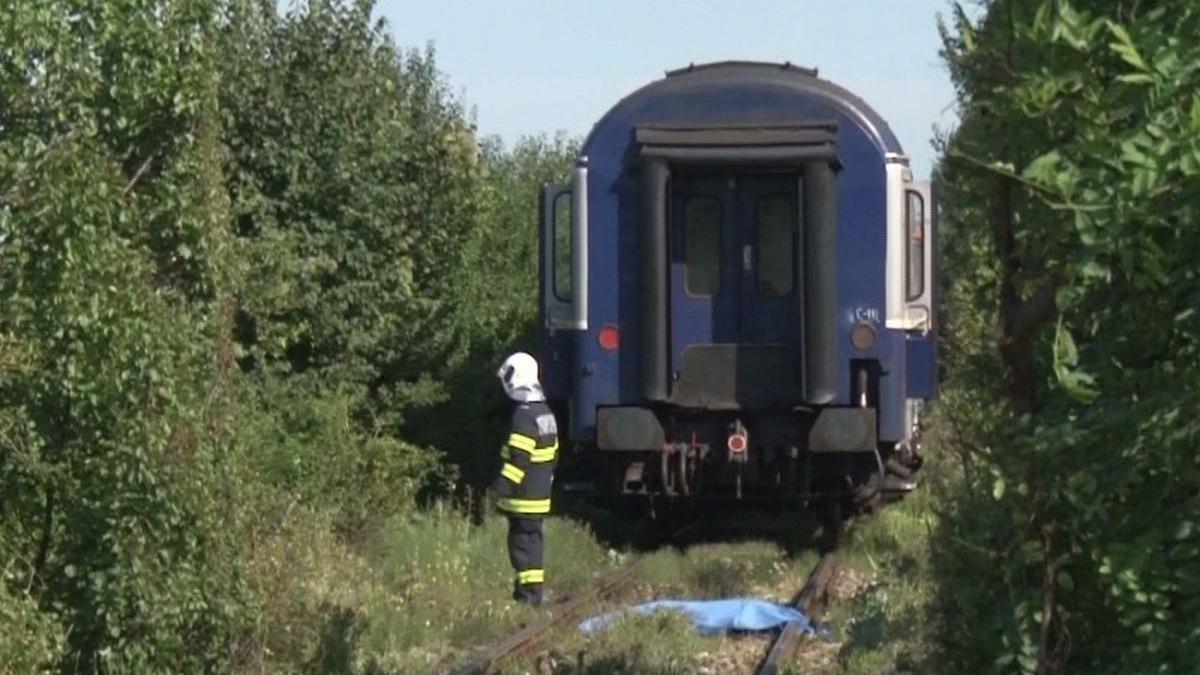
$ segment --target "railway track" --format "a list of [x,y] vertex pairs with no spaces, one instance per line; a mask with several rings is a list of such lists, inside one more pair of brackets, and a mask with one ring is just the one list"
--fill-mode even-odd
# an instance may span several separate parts
[[[553,606],[550,615],[525,627],[503,641],[487,649],[469,663],[450,671],[451,675],[488,675],[504,662],[519,657],[538,645],[557,629],[580,617],[581,613],[596,602],[617,592],[635,578],[638,571],[654,552],[650,551],[638,555],[624,566],[605,576],[591,588]],[[830,586],[836,578],[839,561],[838,548],[832,548],[821,556],[791,604],[800,609],[812,620],[822,613]],[[803,636],[803,625],[799,622],[791,622],[782,629],[756,671],[757,675],[778,675],[794,654]],[[693,523],[671,534],[666,541],[676,541],[699,525]]]
[[[830,586],[837,579],[841,547],[847,532],[862,516],[844,518],[840,507],[824,513],[823,553],[810,573],[801,589],[790,603],[801,610],[813,622],[823,614]],[[777,675],[793,657],[803,635],[803,624],[793,621],[784,626],[756,671],[757,675]]]
[[[836,577],[838,564],[838,551],[835,549],[822,555],[808,576],[804,585],[792,603],[814,621],[824,606],[830,585]],[[803,634],[803,624],[797,620],[784,625],[757,671],[757,675],[777,675],[794,654]]]

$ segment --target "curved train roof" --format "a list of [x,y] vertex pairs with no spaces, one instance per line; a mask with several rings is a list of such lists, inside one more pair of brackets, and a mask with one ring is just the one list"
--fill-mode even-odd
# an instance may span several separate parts
[[817,70],[794,65],[789,62],[779,63],[748,61],[723,61],[698,65],[694,64],[667,72],[665,77],[647,84],[628,95],[607,111],[593,127],[583,146],[587,148],[597,131],[621,109],[635,101],[692,87],[733,82],[762,84],[766,86],[783,88],[824,99],[857,122],[862,129],[877,142],[885,153],[903,154],[901,146],[885,120],[861,98],[833,82],[819,78]]

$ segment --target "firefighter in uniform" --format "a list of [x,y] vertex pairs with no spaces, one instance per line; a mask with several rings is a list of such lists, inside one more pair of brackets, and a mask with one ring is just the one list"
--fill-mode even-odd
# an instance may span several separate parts
[[553,476],[558,446],[557,427],[554,415],[545,401],[539,380],[538,365],[533,356],[523,352],[516,352],[507,358],[497,373],[505,392],[516,404],[512,415],[511,430],[501,454],[503,463],[495,488],[499,498],[498,507],[509,518],[508,553],[516,575],[513,598],[518,601],[540,606],[544,581],[542,520],[549,514]]

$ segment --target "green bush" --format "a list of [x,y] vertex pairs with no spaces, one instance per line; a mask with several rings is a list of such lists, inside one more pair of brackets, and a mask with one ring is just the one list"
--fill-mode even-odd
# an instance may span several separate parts
[[1200,285],[1194,261],[1200,246],[1200,51],[1191,37],[1200,29],[1200,5],[1193,0],[1134,3],[997,1],[987,3],[981,20],[972,23],[961,11],[945,33],[947,61],[958,89],[963,122],[948,140],[940,170],[945,190],[947,380],[941,405],[949,447],[958,451],[960,480],[949,485],[931,545],[938,594],[934,604],[946,670],[956,672],[1184,672],[1200,660],[1200,532],[1200,481],[1195,460],[1200,443],[1200,316]]
[[310,391],[282,379],[262,378],[245,388],[244,416],[239,425],[239,444],[243,447],[245,467],[253,474],[255,482],[302,505],[327,512],[339,532],[350,537],[370,529],[386,518],[410,511],[419,492],[428,485],[439,465],[439,455],[433,449],[414,446],[399,439],[363,428],[354,421],[349,396]]
[[440,400],[446,395],[439,378],[465,335],[455,326],[455,288],[479,212],[480,170],[474,139],[460,102],[450,94],[433,65],[433,53],[403,53],[371,19],[371,3],[321,0],[279,17],[270,3],[232,3],[235,20],[221,30],[220,98],[228,156],[227,177],[236,231],[247,260],[246,282],[239,290],[239,361],[247,372],[284,375],[296,387],[336,392],[350,403],[357,425],[394,434],[410,409]]
[[59,661],[65,653],[66,636],[62,628],[51,615],[41,612],[34,598],[23,591],[9,591],[7,584],[0,586],[0,654],[4,654],[4,661],[0,666],[0,673],[8,675],[49,674],[55,672]]
[[493,375],[506,354],[518,348],[533,352],[537,306],[538,197],[542,184],[566,181],[579,144],[562,136],[525,138],[509,150],[493,138],[483,141],[481,151],[480,213],[453,271],[448,276],[456,281],[446,290],[456,310],[445,330],[463,337],[457,350],[438,374],[445,387],[445,398],[403,428],[406,438],[438,448],[457,466],[465,484],[478,490],[488,485],[500,469],[498,449],[503,441],[510,407]]
[[225,639],[238,621],[241,597],[230,534],[218,525],[230,515],[224,456],[228,362],[221,359],[222,291],[215,265],[223,244],[224,215],[215,138],[211,53],[201,38],[204,25],[215,17],[207,3],[179,2],[166,6],[130,1],[85,8],[69,2],[20,3],[7,12],[0,99],[5,101],[0,140],[0,294],[6,301],[0,324],[4,354],[0,378],[0,493],[4,494],[0,552],[23,573],[5,578],[10,595],[24,588],[67,638],[61,668],[82,671],[174,672],[212,669],[225,657]]
[[275,611],[259,546],[294,530],[299,513],[315,525],[293,536],[337,552],[312,556],[313,574],[332,575],[371,528],[392,515],[408,512],[439,461],[432,449],[407,442],[396,433],[408,413],[445,397],[447,364],[472,334],[460,317],[455,281],[479,222],[482,169],[469,122],[426,54],[403,54],[371,19],[371,3],[314,2],[284,17],[257,0],[124,0],[93,4],[56,0],[9,3],[0,42],[0,317],[0,535],[5,643],[22,642],[29,664],[69,672],[213,672],[271,659],[283,669],[296,667],[311,653],[287,649],[288,659],[269,657],[270,645],[290,644],[271,624],[292,614],[319,616],[318,594]]

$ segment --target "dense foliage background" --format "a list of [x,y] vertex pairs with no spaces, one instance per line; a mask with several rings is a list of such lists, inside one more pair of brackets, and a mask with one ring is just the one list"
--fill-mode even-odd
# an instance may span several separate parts
[[948,672],[1104,673],[1187,672],[1200,662],[1200,259],[1200,42],[1200,4],[1192,0],[1039,2],[996,0],[974,24],[960,10],[944,28],[945,57],[959,94],[961,125],[944,143],[941,165],[946,320],[945,381],[940,411],[946,447],[959,453],[930,547],[935,560],[937,636]]
[[328,532],[353,548],[378,521],[411,510],[417,493],[449,478],[440,448],[466,466],[493,461],[499,400],[480,393],[457,400],[446,431],[406,435],[414,411],[438,410],[456,389],[490,380],[496,357],[526,331],[533,308],[536,186],[565,172],[572,150],[567,142],[533,139],[510,151],[476,139],[469,114],[435,69],[433,53],[400,51],[371,19],[371,3],[312,2],[280,17],[272,0],[118,0],[107,2],[9,0],[0,5],[0,321],[0,571],[0,671],[204,672],[301,663],[313,650],[324,606],[281,588],[302,562],[288,541],[309,542]]
[[[416,513],[417,496],[485,482],[493,474],[502,402],[490,381],[499,354],[529,341],[535,306],[536,186],[565,177],[575,146],[565,138],[532,138],[511,149],[475,135],[469,112],[436,70],[434,53],[400,50],[371,18],[371,3],[316,0],[280,16],[273,0],[1,0],[0,10],[0,511],[0,672],[373,672],[350,648],[374,606],[377,643],[401,650],[433,630],[405,607],[433,575],[463,579],[470,559],[498,546],[498,529],[474,537],[454,518]],[[933,589],[919,611],[930,667],[945,672],[1183,672],[1200,662],[1200,265],[1200,1],[989,0],[972,20],[952,6],[944,30],[945,58],[958,89],[962,124],[942,142],[945,381],[933,435],[937,442],[927,561],[906,570]],[[481,605],[470,621],[491,622],[493,607]],[[397,522],[415,523],[398,543]],[[502,559],[487,574],[503,579]]]

